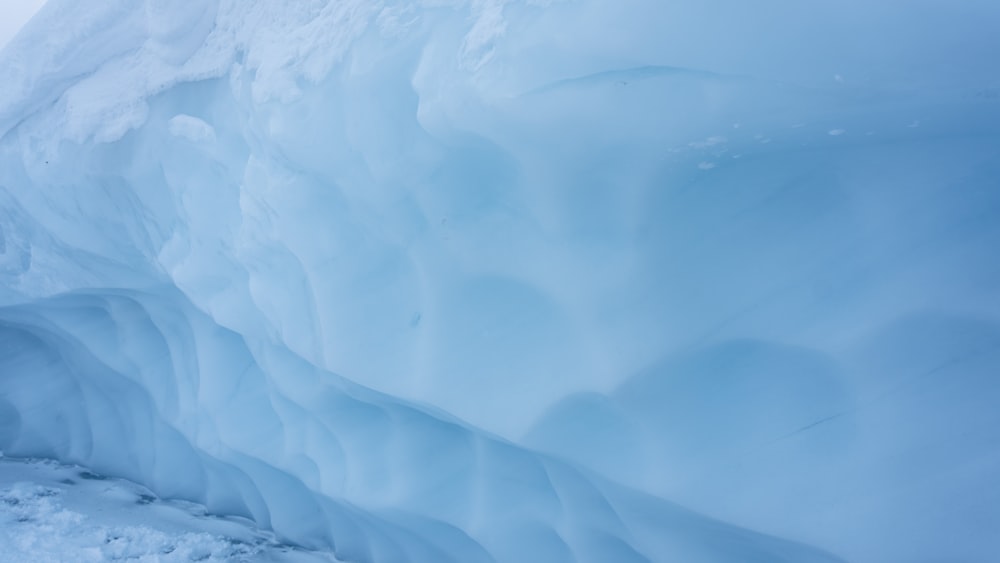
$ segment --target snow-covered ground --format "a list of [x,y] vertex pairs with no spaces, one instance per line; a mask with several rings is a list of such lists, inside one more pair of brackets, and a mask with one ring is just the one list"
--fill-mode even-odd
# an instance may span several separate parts
[[188,502],[160,500],[147,489],[134,483],[97,474],[78,466],[65,465],[49,460],[0,458],[0,563],[79,563],[113,561],[153,562],[162,563],[199,561],[208,562],[244,562],[313,563],[338,561],[330,555],[305,551],[283,544],[245,519],[207,515],[203,506]]

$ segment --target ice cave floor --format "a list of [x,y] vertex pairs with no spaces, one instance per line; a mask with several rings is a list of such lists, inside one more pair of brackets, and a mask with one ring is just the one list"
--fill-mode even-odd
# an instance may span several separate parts
[[248,562],[311,563],[340,561],[329,555],[305,551],[283,544],[245,519],[208,515],[202,506],[188,502],[158,499],[148,489],[131,482],[99,475],[78,466],[64,465],[49,460],[4,458],[0,458],[0,547],[0,563],[83,563],[127,560],[140,563],[207,562]]

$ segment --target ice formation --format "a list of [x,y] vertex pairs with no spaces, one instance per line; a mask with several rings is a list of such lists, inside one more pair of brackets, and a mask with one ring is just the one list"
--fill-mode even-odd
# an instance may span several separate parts
[[215,513],[247,517],[289,542],[359,562],[834,562],[987,561],[1000,547],[1000,156],[999,4],[993,0],[846,0],[838,3],[630,0],[200,0],[50,1],[0,55],[0,447],[7,455],[51,458],[139,482],[162,497],[197,501]]

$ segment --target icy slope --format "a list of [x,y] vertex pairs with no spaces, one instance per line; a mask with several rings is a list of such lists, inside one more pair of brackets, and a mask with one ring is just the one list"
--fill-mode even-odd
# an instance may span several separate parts
[[1000,51],[1000,4],[969,0],[950,6],[906,0],[812,6],[780,0],[753,7],[733,2],[502,1],[118,2],[93,5],[53,0],[0,55],[0,447],[12,455],[50,457],[142,483],[162,497],[195,500],[214,512],[249,517],[289,541],[358,561],[840,561],[986,560],[998,550],[1000,402],[1000,82],[991,55]]

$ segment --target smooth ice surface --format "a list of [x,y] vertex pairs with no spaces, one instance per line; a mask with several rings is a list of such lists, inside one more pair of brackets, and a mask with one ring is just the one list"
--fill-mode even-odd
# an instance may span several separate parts
[[289,543],[334,553],[344,561],[817,562],[989,561],[1000,547],[1000,185],[1000,4],[992,0],[848,0],[836,3],[630,0],[313,0],[304,2],[117,0],[95,3],[51,0],[0,55],[0,449],[11,455],[53,458],[142,484],[160,497],[195,501],[214,513],[247,517]]
[[4,18],[0,19],[0,50],[13,38],[24,25],[38,10],[43,5],[45,0],[19,0],[16,2],[12,1],[6,2],[3,7]]

